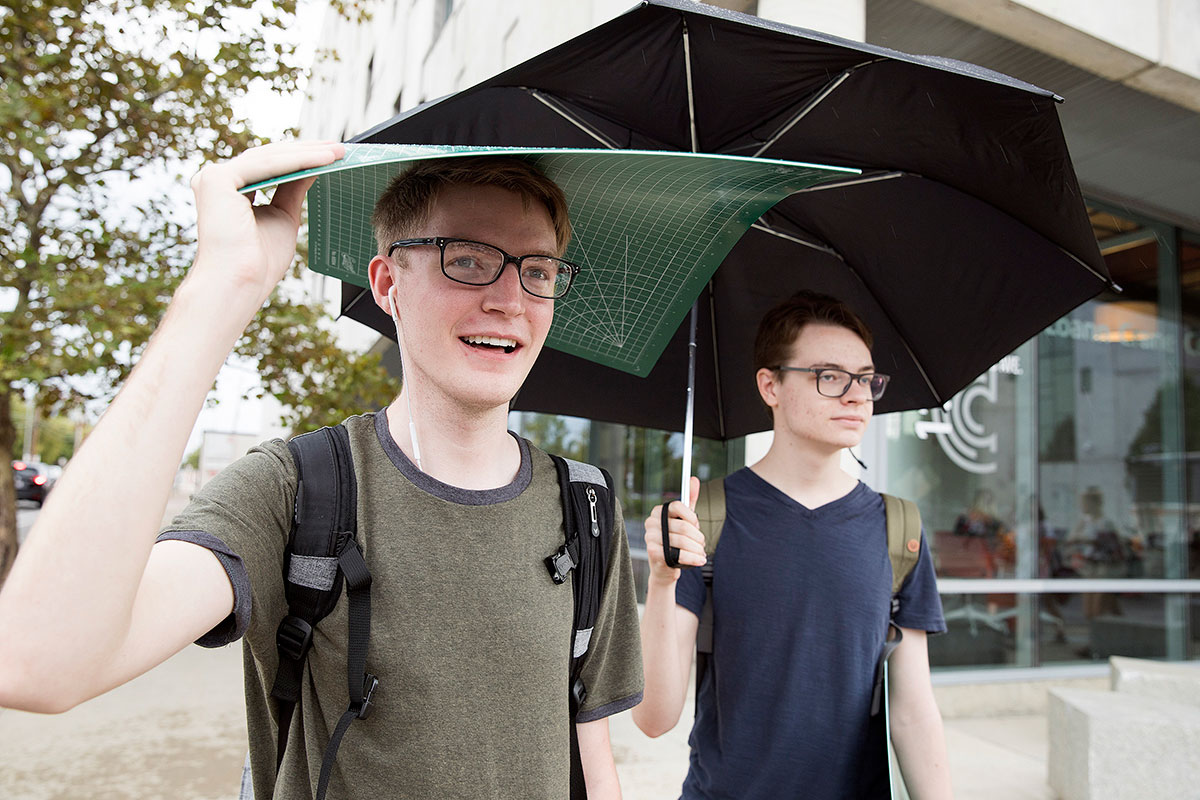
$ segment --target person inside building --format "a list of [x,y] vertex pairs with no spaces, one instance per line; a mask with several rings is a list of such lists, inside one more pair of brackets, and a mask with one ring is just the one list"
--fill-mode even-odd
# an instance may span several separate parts
[[[484,157],[422,162],[394,180],[378,203],[373,220],[380,248],[369,269],[373,300],[394,318],[403,345],[404,377],[402,392],[387,408],[345,421],[357,482],[357,541],[372,580],[367,669],[378,690],[365,689],[354,719],[327,775],[329,797],[541,798],[559,800],[570,792],[570,727],[574,726],[589,798],[620,796],[607,718],[641,700],[642,678],[634,586],[623,522],[616,508],[607,577],[581,674],[587,691],[571,720],[567,672],[572,650],[572,589],[554,582],[543,560],[563,544],[563,503],[555,466],[547,455],[507,430],[508,405],[543,347],[556,305],[574,275],[563,256],[571,233],[562,190],[520,159]],[[156,540],[170,485],[203,402],[232,346],[293,262],[302,203],[312,179],[279,186],[269,203],[255,205],[239,188],[271,177],[329,164],[345,154],[335,143],[277,143],[204,168],[193,180],[198,216],[198,247],[193,265],[130,378],[66,471],[32,531],[0,596],[0,706],[59,713],[148,671],[193,641],[212,647],[243,638],[254,796],[318,797],[324,752],[347,706],[347,621],[351,574],[333,612],[316,627],[301,681],[301,702],[278,765],[272,684],[278,660],[276,630],[285,615],[284,560],[299,477],[286,443],[275,439],[253,450],[208,484]]]
[[[1066,546],[1071,565],[1078,576],[1090,579],[1104,579],[1136,577],[1135,566],[1140,566],[1141,539],[1121,533],[1120,527],[1104,512],[1104,492],[1097,486],[1089,486],[1080,496],[1080,515],[1067,537]],[[1123,614],[1118,595],[1114,593],[1086,592],[1081,595],[1085,619],[1091,620],[1099,616]]]
[[[890,658],[891,736],[907,785],[915,798],[950,798],[951,792],[942,722],[932,691],[925,636],[945,630],[931,559],[922,534],[909,548],[920,552],[898,595],[899,605],[893,616],[884,498],[841,468],[842,450],[858,445],[889,379],[872,364],[870,331],[848,307],[829,296],[803,290],[769,310],[760,323],[754,353],[758,389],[773,418],[773,442],[763,459],[724,478],[725,518],[712,561],[712,651],[699,682],[689,770],[681,791],[683,799],[804,797],[810,800],[889,797],[886,745],[871,736],[876,670],[891,620],[904,634]],[[713,489],[691,479],[690,506],[675,500],[669,507],[669,546],[679,550],[678,563],[692,569],[672,569],[664,559],[659,507],[647,517],[645,539],[651,568],[642,627],[646,699],[632,712],[637,726],[653,737],[675,726],[684,704],[700,617],[708,595],[700,566],[707,562],[704,531],[695,511],[696,497]]]

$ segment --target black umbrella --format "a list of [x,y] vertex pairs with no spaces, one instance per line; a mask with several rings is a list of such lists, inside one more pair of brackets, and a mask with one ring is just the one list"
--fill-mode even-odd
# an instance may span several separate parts
[[[1095,242],[1060,127],[1053,93],[970,64],[927,56],[913,56],[681,0],[652,1],[463,92],[423,105],[355,138],[367,142],[663,149],[775,158],[861,168],[864,174],[836,189],[792,195],[769,212],[737,244],[699,297],[696,344],[695,434],[723,440],[771,426],[754,389],[751,352],[755,323],[767,308],[800,287],[825,292],[847,301],[876,332],[875,364],[894,378],[876,412],[938,406],[1028,338],[1111,283]],[[517,399],[515,407],[679,431],[681,404],[661,402],[688,382],[688,322],[679,311],[679,329],[648,378],[639,378],[556,351],[545,350]],[[391,323],[372,303],[358,302],[362,289],[344,285],[343,311],[389,336]]]

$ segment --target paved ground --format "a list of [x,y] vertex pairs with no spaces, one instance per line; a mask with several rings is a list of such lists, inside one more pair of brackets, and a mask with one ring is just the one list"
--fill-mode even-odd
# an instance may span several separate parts
[[39,508],[31,501],[18,501],[17,516],[18,543],[23,543],[27,533],[37,516]]
[[11,800],[123,800],[161,798],[207,800],[233,800],[245,754],[245,722],[240,690],[241,670],[240,649],[235,647],[209,652],[191,646],[158,669],[65,714],[50,717],[0,709],[0,797]]
[[[45,716],[0,710],[0,796],[9,800],[150,800],[157,799],[233,800],[245,751],[245,732],[241,694],[241,655],[237,646],[209,652],[191,646],[155,671],[63,715]],[[1053,797],[1046,785],[1046,726],[1044,716],[1022,716],[947,720],[947,734],[957,800],[1048,800]],[[612,720],[613,743],[626,800],[658,800],[676,797],[687,764],[686,723],[656,741],[641,735],[626,713]],[[691,709],[685,709],[684,720],[691,719]]]

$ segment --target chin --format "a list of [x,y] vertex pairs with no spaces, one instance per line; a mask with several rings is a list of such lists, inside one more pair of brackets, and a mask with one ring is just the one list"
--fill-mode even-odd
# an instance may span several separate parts
[[858,447],[861,442],[863,437],[859,436],[841,436],[818,439],[819,443],[830,450],[830,452],[834,452],[849,448]]
[[504,381],[494,381],[485,386],[476,386],[474,392],[465,388],[456,394],[461,405],[480,411],[490,411],[502,406],[507,411],[519,388],[519,384],[509,390]]

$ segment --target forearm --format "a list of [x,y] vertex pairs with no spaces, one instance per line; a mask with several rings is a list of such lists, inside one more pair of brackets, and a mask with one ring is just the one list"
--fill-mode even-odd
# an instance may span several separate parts
[[585,784],[589,800],[621,800],[621,790],[614,759],[612,754],[608,719],[604,718],[590,722],[577,724],[576,729]]
[[[657,737],[671,730],[678,721],[684,704],[691,662],[691,644],[685,649],[680,643],[683,633],[680,629],[674,582],[658,582],[652,578],[649,583],[644,611],[641,622],[641,634],[645,683],[643,700],[632,712],[635,724],[648,736]],[[691,638],[694,643],[694,631]]]
[[230,293],[197,281],[184,283],[127,383],[70,464],[45,505],[0,595],[0,688],[37,683],[41,692],[71,699],[102,665],[111,664],[129,629],[133,605],[188,436],[221,364],[253,311],[252,303],[231,303]]
[[943,723],[931,694],[925,702],[917,703],[911,708],[893,708],[891,719],[891,737],[908,791],[913,800],[940,800],[952,798],[952,792]]

